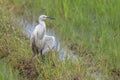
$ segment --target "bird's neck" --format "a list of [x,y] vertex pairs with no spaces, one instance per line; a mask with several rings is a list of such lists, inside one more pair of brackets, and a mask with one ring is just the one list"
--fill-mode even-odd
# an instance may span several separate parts
[[43,20],[39,20],[39,24],[45,27],[46,27],[45,22]]

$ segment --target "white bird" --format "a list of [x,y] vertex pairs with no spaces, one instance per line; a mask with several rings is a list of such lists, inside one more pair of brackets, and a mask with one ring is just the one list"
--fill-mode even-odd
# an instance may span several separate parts
[[46,25],[44,21],[46,19],[54,19],[52,18],[51,18],[45,15],[41,15],[40,17],[39,15],[39,23],[35,28],[31,35],[30,40],[30,47],[31,45],[33,55],[40,54],[42,55],[47,52],[51,50],[55,47],[55,37],[54,36],[50,36],[46,35]]

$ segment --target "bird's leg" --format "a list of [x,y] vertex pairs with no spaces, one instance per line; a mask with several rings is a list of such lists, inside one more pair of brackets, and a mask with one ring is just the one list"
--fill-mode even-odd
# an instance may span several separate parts
[[42,49],[40,52],[40,53],[42,57]]
[[38,52],[38,49],[35,44],[32,44],[32,50],[33,58],[37,53],[38,55],[39,50]]
[[44,58],[45,60],[43,53],[42,55],[42,50],[40,50],[41,57],[43,62],[44,62]]
[[39,52],[38,56],[42,56],[42,50],[39,50]]
[[38,56],[42,56],[41,57],[43,56],[42,51],[43,50],[39,50],[39,52]]
[[37,58],[38,55],[35,55],[38,53],[38,49],[36,47],[32,47],[32,57],[33,59]]

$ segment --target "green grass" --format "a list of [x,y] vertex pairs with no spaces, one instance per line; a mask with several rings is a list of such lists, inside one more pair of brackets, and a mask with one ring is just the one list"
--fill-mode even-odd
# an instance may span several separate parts
[[[39,63],[34,64],[39,66],[38,68],[37,73],[39,74],[39,78],[42,79],[61,79],[68,80],[76,78],[91,80],[94,79],[90,76],[86,75],[89,64],[92,65],[91,73],[96,72],[102,72],[103,76],[102,79],[105,80],[107,75],[111,80],[113,79],[117,79],[116,77],[111,75],[111,73],[113,69],[118,70],[120,69],[120,51],[119,53],[120,45],[120,18],[119,20],[120,14],[119,8],[120,6],[120,0],[42,0],[35,0],[33,1],[31,0],[23,2],[22,0],[11,0],[9,1],[3,0],[0,1],[0,6],[4,6],[4,9],[0,9],[0,27],[1,25],[0,32],[0,45],[1,55],[3,56],[8,54],[12,55],[9,57],[15,57],[11,62],[17,64],[16,62],[18,61],[24,56],[25,59],[29,57],[30,57],[31,50],[29,46],[29,40],[25,38],[21,32],[20,25],[16,24],[14,20],[12,20],[14,14],[17,16],[22,16],[29,20],[35,19],[37,22],[39,14],[45,14],[49,16],[55,17],[55,21],[47,21],[47,27],[52,29],[55,33],[57,33],[62,41],[63,44],[66,45],[76,51],[76,54],[81,57],[82,57],[82,61],[79,61],[78,64],[74,65],[69,60],[67,64],[60,63],[62,62],[57,62],[56,57],[52,56],[54,55],[45,56],[50,58],[50,60],[46,61],[44,62],[46,63],[40,63],[38,62],[42,62],[38,60],[36,61]],[[52,66],[53,62],[57,65],[53,71]],[[41,67],[42,65],[42,68],[38,69]],[[56,77],[54,76],[52,75],[56,75]],[[7,36],[8,38],[5,37]],[[94,64],[91,63],[93,62]]]
[[4,63],[0,61],[0,80],[18,80],[18,75],[17,71],[14,71],[14,73],[12,67],[8,64],[4,62]]

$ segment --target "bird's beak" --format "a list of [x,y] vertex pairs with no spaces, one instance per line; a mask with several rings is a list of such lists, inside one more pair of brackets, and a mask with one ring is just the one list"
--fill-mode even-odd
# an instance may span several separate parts
[[52,20],[56,19],[52,17],[47,17],[49,16],[45,17],[51,20]]

